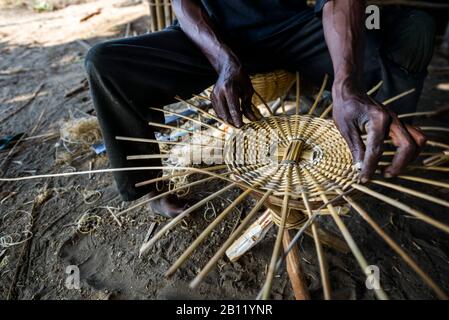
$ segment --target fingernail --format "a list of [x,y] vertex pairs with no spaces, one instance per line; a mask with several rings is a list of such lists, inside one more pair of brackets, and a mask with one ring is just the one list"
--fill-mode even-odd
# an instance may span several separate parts
[[366,177],[361,177],[361,183],[363,183],[364,184],[369,182],[369,179]]

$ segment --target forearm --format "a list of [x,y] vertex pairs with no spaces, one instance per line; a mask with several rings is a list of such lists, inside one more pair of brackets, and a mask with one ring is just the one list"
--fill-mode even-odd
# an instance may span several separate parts
[[207,14],[201,5],[200,1],[194,0],[173,0],[173,9],[184,33],[197,45],[207,58],[218,73],[227,65],[231,62],[240,65],[240,61],[221,37]]
[[363,83],[363,65],[365,38],[364,18],[365,6],[365,1],[359,0],[331,0],[325,6],[323,10],[323,25],[326,42],[332,59],[334,71],[334,81],[333,92],[334,100],[344,99],[349,96],[363,92],[365,89]]

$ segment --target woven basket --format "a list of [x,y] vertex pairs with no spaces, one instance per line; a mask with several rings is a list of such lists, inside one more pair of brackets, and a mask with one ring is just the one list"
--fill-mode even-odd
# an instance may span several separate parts
[[[295,74],[284,70],[277,70],[270,72],[251,76],[251,80],[255,91],[263,98],[265,102],[270,102],[275,100],[280,97],[284,96],[291,87],[296,78]],[[253,100],[253,104],[257,106],[263,103],[255,94]]]

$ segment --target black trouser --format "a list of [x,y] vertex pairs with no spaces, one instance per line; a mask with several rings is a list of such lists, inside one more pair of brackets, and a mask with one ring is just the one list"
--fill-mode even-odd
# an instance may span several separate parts
[[[99,120],[111,165],[115,168],[135,166],[160,166],[160,159],[126,161],[126,155],[132,155],[160,153],[157,144],[122,141],[116,141],[115,136],[140,137],[154,139],[154,130],[147,122],[164,122],[163,113],[152,111],[148,107],[161,107],[174,102],[175,95],[188,98],[215,83],[217,74],[199,50],[178,27],[171,27],[163,31],[135,37],[105,42],[94,46],[87,55],[85,63],[90,83],[93,100]],[[383,79],[384,83],[376,98],[380,101],[415,87],[415,92],[391,106],[395,111],[406,112],[415,111],[432,54],[434,38],[434,25],[432,19],[421,11],[389,9],[382,11],[381,30],[368,32],[364,74],[367,89]],[[250,74],[280,69],[299,71],[302,76],[318,85],[322,82],[325,74],[333,75],[332,62],[325,43],[321,19],[316,18],[304,25],[292,28],[266,39],[243,44],[233,43],[232,47]],[[136,188],[135,183],[156,177],[157,171],[115,173],[116,184],[125,202],[134,200],[155,189],[153,185]]]

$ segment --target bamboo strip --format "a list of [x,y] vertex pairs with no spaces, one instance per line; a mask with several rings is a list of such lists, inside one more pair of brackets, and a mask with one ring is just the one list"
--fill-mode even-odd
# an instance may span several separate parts
[[[162,124],[154,122],[149,122],[147,123],[151,126],[163,128],[173,130],[177,130],[188,133],[194,135],[198,135],[198,132],[190,130],[188,130],[184,128],[177,127],[164,124]],[[220,136],[212,136],[204,133],[204,131],[200,130],[199,133],[200,131],[199,135],[201,135],[209,137],[214,139],[218,139],[224,141],[224,138]]]
[[125,158],[128,160],[134,160],[151,159],[164,159],[169,158],[169,155],[167,154],[144,154],[140,155],[130,155]]
[[313,105],[312,106],[308,113],[308,115],[313,115],[313,113],[321,100],[321,98],[323,94],[327,84],[329,77],[326,73],[322,85],[316,98]]
[[170,277],[188,258],[199,245],[206,239],[216,226],[224,220],[234,209],[238,205],[248,197],[252,191],[249,189],[247,189],[234,200],[220,215],[215,218],[213,222],[208,225],[207,227],[194,241],[183,253],[169,269],[165,274],[166,277]]
[[192,103],[188,101],[182,99],[181,97],[177,96],[176,95],[175,99],[181,102],[185,103],[195,110],[212,119],[213,119],[222,124],[228,125],[229,126],[236,130],[238,130],[239,129],[231,124],[229,124],[212,114],[200,108],[199,108]]
[[[329,204],[327,207],[333,219],[341,233],[351,250],[354,256],[359,264],[361,268],[363,273],[368,276],[367,272],[368,268],[368,264],[366,260],[352,236],[343,221],[338,214],[332,204]],[[373,290],[375,293],[378,299],[387,300],[388,298],[386,294],[382,288]],[[317,184],[316,180],[306,168],[305,170],[306,174]],[[326,195],[322,193],[321,197],[323,202],[327,202],[329,201]],[[356,183],[351,186],[355,188]]]
[[385,106],[390,104],[416,91],[415,90],[413,87],[413,89],[406,91],[396,96],[386,100],[381,104],[385,105]]
[[448,296],[444,292],[431,278],[428,274],[424,272],[408,254],[386,233],[383,230],[370,216],[362,207],[349,196],[344,197],[352,207],[375,231],[407,264],[416,272],[419,276],[437,295],[441,299],[447,300]]
[[373,183],[407,194],[438,204],[446,207],[449,208],[449,202],[445,200],[426,194],[412,189],[397,185],[383,181],[377,180],[371,180]]
[[289,206],[288,205],[290,197],[288,192],[291,186],[291,167],[289,166],[287,174],[287,185],[286,189],[287,193],[284,195],[281,214],[281,222],[279,226],[273,251],[268,270],[265,283],[263,289],[262,299],[265,300],[269,299],[271,291],[274,275],[276,268],[276,264],[280,251],[282,244],[282,239],[284,232],[288,214],[289,210]]
[[237,186],[235,184],[231,184],[217,191],[211,195],[203,199],[191,207],[190,207],[177,216],[171,220],[159,231],[147,242],[140,248],[139,252],[139,256],[141,256],[147,252],[152,246],[170,230],[180,222],[187,216],[194,211],[208,202],[219,196],[230,189]]
[[[331,289],[328,270],[327,264],[317,230],[315,222],[311,226],[314,241],[319,265],[321,281],[323,286],[323,290],[324,300],[331,300]],[[305,192],[302,192],[302,196],[303,200],[309,219],[311,219],[313,215],[307,195]]]
[[419,177],[405,175],[401,175],[397,178],[418,182],[435,186],[444,188],[449,189],[449,183],[448,183],[437,181],[432,180]]
[[[155,178],[148,180],[143,181],[135,184],[136,187],[140,187],[143,186],[157,182],[167,180],[169,180],[176,177],[183,176],[188,176],[194,173],[192,172],[180,172],[182,173],[178,173]],[[208,171],[216,171],[224,169],[228,168],[227,167],[226,165],[219,165],[215,166],[209,167],[203,169],[203,170]]]
[[244,231],[247,226],[255,214],[257,214],[264,204],[265,202],[272,193],[272,190],[268,190],[263,196],[255,205],[244,219],[240,224],[238,228],[233,232],[214,255],[200,272],[190,284],[190,288],[197,288],[207,275],[213,268],[221,257],[225,254],[226,251],[233,243]]
[[218,131],[222,133],[227,134],[226,131],[223,130],[208,124],[202,122],[202,121],[186,116],[183,115],[179,113],[163,109],[154,107],[149,108],[156,111],[158,111],[170,114],[175,115],[186,120],[188,120],[196,123],[213,130]]
[[426,215],[421,212],[406,205],[400,202],[382,194],[372,190],[364,186],[354,183],[352,187],[362,192],[372,196],[403,211],[408,213],[429,224],[445,232],[449,233],[449,226],[438,221]]
[[126,141],[139,142],[146,143],[150,143],[165,144],[174,145],[191,146],[204,147],[218,149],[223,149],[223,147],[210,145],[195,144],[188,142],[169,141],[165,141],[153,139],[139,138],[130,137],[122,136],[116,136],[116,140]]
[[181,186],[173,189],[162,193],[158,195],[142,201],[116,214],[116,216],[118,216],[123,215],[123,214],[133,210],[146,204],[152,201],[166,196],[172,193],[174,193],[180,190],[194,186],[217,178],[213,177],[209,177],[207,178],[201,179]]

